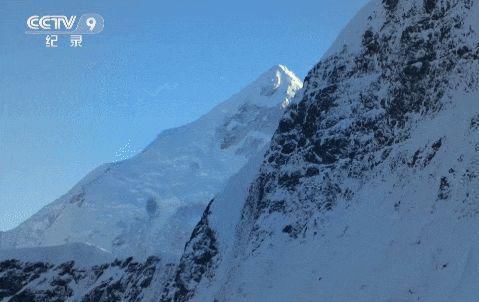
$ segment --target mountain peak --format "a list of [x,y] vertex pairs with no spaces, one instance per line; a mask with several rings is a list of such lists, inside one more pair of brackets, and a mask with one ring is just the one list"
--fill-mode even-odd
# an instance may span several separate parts
[[175,258],[180,256],[185,243],[207,204],[222,188],[228,179],[243,167],[250,157],[261,151],[269,142],[283,113],[282,104],[288,103],[302,85],[301,81],[284,66],[276,66],[263,74],[255,81],[197,120],[181,127],[164,131],[142,152],[129,160],[101,166],[87,176],[68,193],[43,209],[17,228],[6,233],[0,233],[0,248],[11,248],[60,245],[66,243],[87,243],[111,252],[115,256],[134,256],[138,258],[145,258],[151,255]]
[[266,85],[271,84],[271,87],[278,88],[283,83],[288,85],[292,84],[301,85],[301,80],[295,75],[296,74],[283,65],[279,64],[271,67],[269,70],[262,74],[256,82],[259,82]]
[[260,96],[254,98],[254,103],[260,106],[277,106],[276,97],[273,97],[277,94],[286,96],[286,98],[282,99],[280,103],[283,108],[287,107],[298,90],[302,88],[302,81],[290,70],[286,66],[277,64],[279,65],[275,65],[265,72],[245,90],[247,91],[251,89],[254,96]]
[[242,107],[247,106],[265,107],[270,108],[274,107],[285,108],[290,104],[298,91],[302,88],[303,84],[301,80],[291,71],[283,65],[275,65],[263,73],[247,86],[227,100],[219,104],[209,113],[203,116],[209,120],[223,119],[225,115],[233,114]]
[[273,66],[264,74],[273,74],[280,73],[293,79],[297,78],[293,71],[291,71],[287,66],[280,64],[278,64]]

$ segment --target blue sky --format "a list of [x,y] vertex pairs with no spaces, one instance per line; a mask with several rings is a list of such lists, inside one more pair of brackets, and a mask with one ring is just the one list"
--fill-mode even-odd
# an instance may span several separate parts
[[[0,123],[0,231],[12,228],[64,193],[88,172],[101,163],[115,161],[131,155],[145,147],[160,131],[192,121],[240,89],[275,64],[284,64],[302,78],[328,48],[339,32],[366,1],[356,0],[240,1],[209,0],[147,1],[74,1],[3,0],[0,4]],[[51,49],[44,48],[44,36],[25,35],[25,21],[31,15],[79,15],[83,13],[99,13],[105,18],[105,29],[100,35],[84,36],[83,47],[77,50],[67,46]]]

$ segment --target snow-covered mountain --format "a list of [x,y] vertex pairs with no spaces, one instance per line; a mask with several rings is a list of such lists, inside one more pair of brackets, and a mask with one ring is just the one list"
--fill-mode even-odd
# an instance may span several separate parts
[[151,255],[160,255],[173,261],[180,256],[191,232],[208,203],[223,187],[228,178],[237,172],[254,155],[268,144],[284,111],[295,94],[302,86],[302,82],[284,66],[275,66],[251,84],[204,116],[188,125],[162,132],[153,143],[137,156],[124,161],[103,165],[89,174],[65,195],[44,208],[14,230],[0,234],[0,249],[55,246],[71,243],[82,243],[99,248],[119,257],[133,256],[137,259],[145,259]]
[[[351,22],[325,56],[307,75],[303,88],[284,114],[270,144],[259,145],[256,151],[210,202],[192,233],[178,264],[169,265],[156,258],[130,266],[129,262],[119,261],[95,275],[96,268],[86,272],[83,278],[62,266],[53,266],[42,273],[42,264],[0,262],[0,294],[19,302],[26,298],[37,302],[51,294],[60,301],[129,301],[222,302],[385,301],[476,302],[479,279],[479,62],[479,0],[372,0]],[[2,284],[14,284],[18,290],[6,296]],[[61,295],[63,289],[71,289],[70,295]],[[79,283],[81,290],[74,289]]]
[[208,207],[195,229],[178,266],[160,301],[214,301],[218,302],[255,301],[366,301],[477,301],[479,275],[479,0],[372,0],[350,23],[321,61],[307,75],[302,92],[281,121],[258,172],[240,174]]

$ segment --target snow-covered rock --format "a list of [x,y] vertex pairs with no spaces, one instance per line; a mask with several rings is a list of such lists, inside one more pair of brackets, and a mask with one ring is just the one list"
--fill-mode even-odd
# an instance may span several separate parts
[[45,262],[27,262],[16,260],[10,260],[0,261],[0,302],[24,302],[28,301],[35,302],[120,302],[124,301],[135,302],[151,302],[156,301],[169,275],[174,267],[163,263],[159,258],[150,257],[143,262],[135,262],[131,257],[124,260],[117,260],[88,268],[79,266],[73,261],[57,264]]
[[208,203],[223,187],[228,178],[237,172],[253,156],[268,145],[285,108],[302,85],[301,81],[284,66],[279,65],[272,68],[251,84],[204,116],[187,125],[162,132],[143,152],[128,160],[104,165],[90,173],[65,195],[44,208],[14,230],[0,234],[0,248],[5,249],[54,246],[72,243],[82,243],[102,249],[115,256],[124,257],[133,256],[137,259],[145,259],[151,255],[160,255],[173,261],[180,256],[191,232]]
[[476,301],[479,281],[479,87],[479,2],[472,0],[373,0],[354,18],[322,60],[307,75],[302,92],[287,110],[257,173],[246,174],[226,189],[209,205],[186,247],[177,270],[163,293],[161,301],[214,301],[218,302],[255,301],[368,301]]

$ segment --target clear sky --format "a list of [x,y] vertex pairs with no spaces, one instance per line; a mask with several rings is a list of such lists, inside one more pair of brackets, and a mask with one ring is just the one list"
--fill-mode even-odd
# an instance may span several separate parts
[[[44,0],[0,0],[0,231],[12,228],[67,191],[88,172],[101,163],[115,161],[134,154],[147,145],[160,131],[192,121],[240,89],[275,64],[284,64],[302,78],[333,42],[339,32],[367,0],[308,0],[286,1],[239,0],[111,1],[86,0],[82,1]],[[80,15],[84,13],[99,13],[105,18],[105,29],[100,35],[84,37],[83,48],[77,49],[66,46],[55,49],[44,48],[44,36],[25,35],[26,19],[32,15]]]

